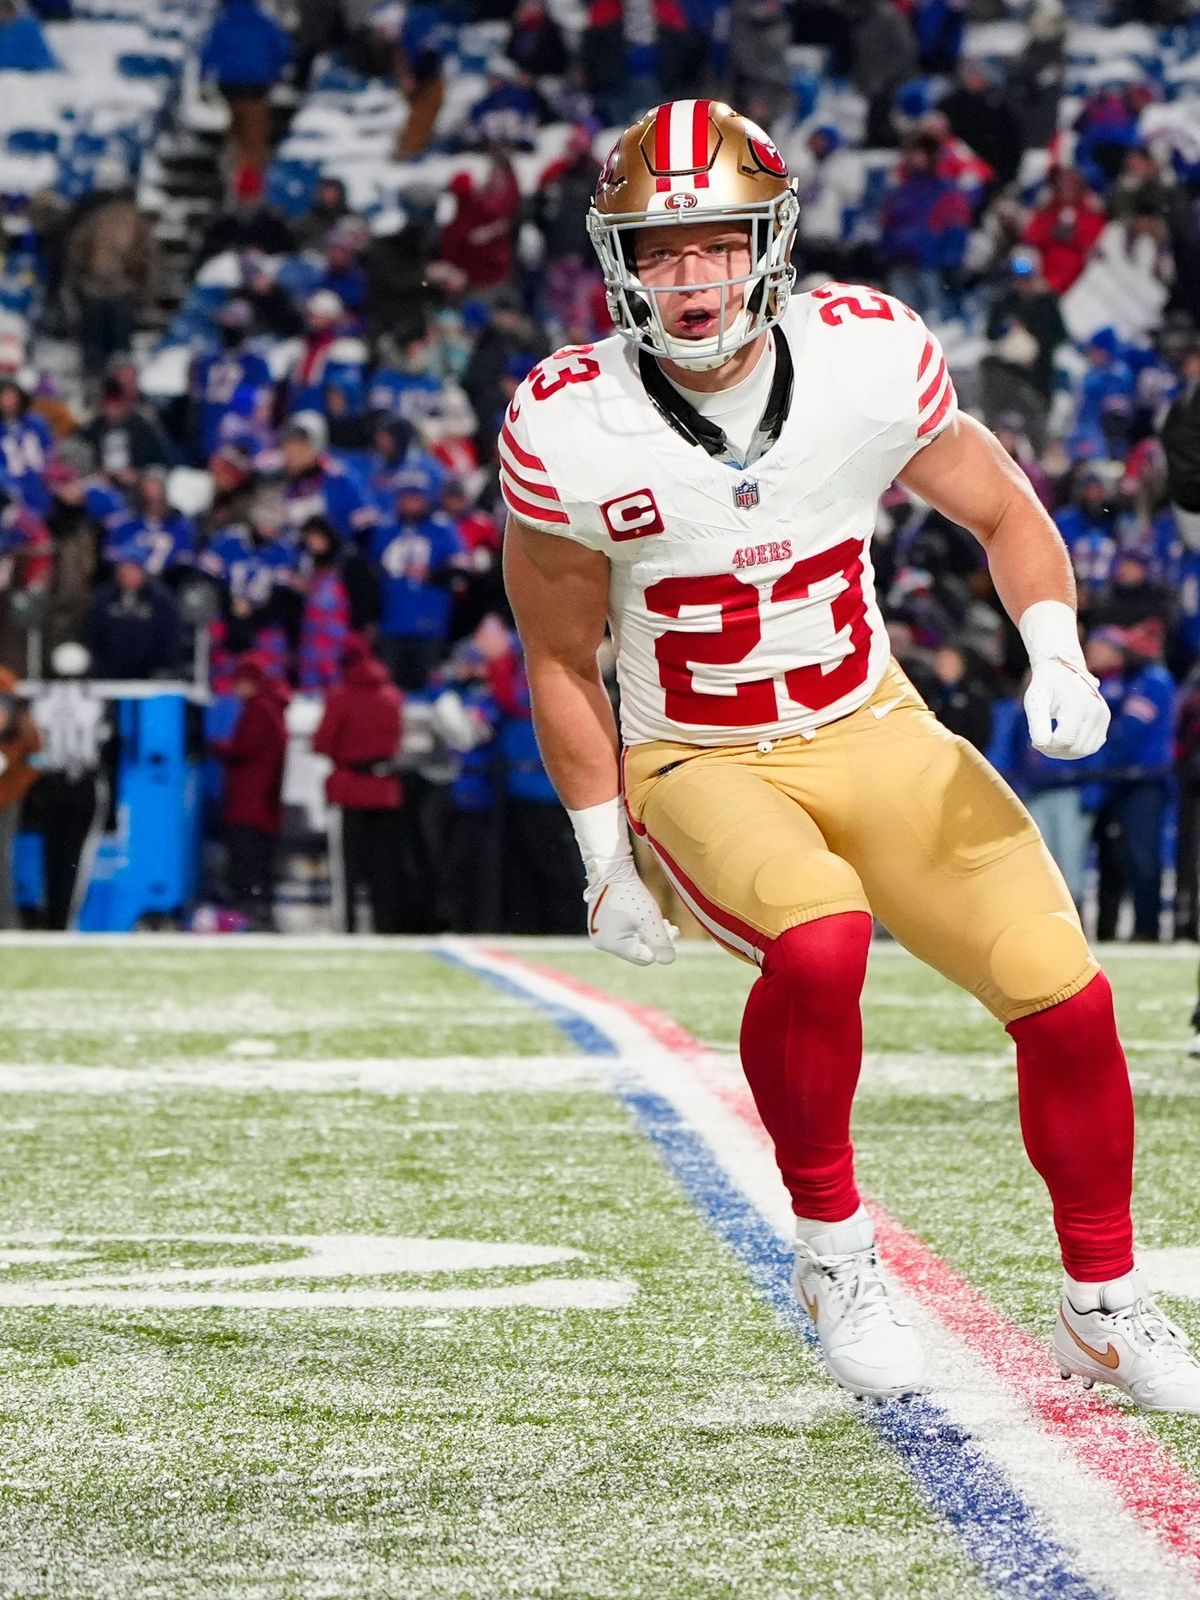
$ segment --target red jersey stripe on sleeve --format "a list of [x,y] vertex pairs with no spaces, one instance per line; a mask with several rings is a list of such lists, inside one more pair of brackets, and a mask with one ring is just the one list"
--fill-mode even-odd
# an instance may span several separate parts
[[917,370],[917,378],[918,382],[922,379],[933,357],[935,346],[932,336],[927,335],[924,347]]
[[931,382],[921,395],[918,401],[918,412],[923,413],[932,400],[939,394],[947,372],[944,355]]
[[508,472],[518,484],[532,491],[543,494],[556,500],[560,498],[548,474],[540,467],[527,468],[524,463],[518,464],[517,460],[511,459],[513,452],[506,444],[502,436],[499,442],[498,459],[501,469]]
[[560,503],[560,497],[549,481],[539,482],[525,477],[516,471],[502,456],[500,460],[501,474],[519,490],[543,497],[556,503]]
[[542,460],[519,444],[506,421],[501,430],[500,439],[507,447],[520,465],[528,469],[544,474],[547,470]]
[[549,510],[562,510],[558,495],[536,483],[530,483],[510,471],[502,460],[500,464],[500,478],[502,485],[506,484],[517,494],[528,502],[543,504]]
[[507,483],[502,475],[500,484],[503,497],[510,510],[516,515],[533,523],[544,522],[566,525],[570,522],[567,514],[561,510],[545,505],[537,505],[523,498]]
[[944,392],[936,410],[917,428],[917,437],[924,437],[941,423],[956,398],[953,382],[947,376]]

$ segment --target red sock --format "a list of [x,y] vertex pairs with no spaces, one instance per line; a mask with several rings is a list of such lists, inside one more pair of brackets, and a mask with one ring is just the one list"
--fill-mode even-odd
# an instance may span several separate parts
[[1020,1121],[1027,1154],[1049,1190],[1065,1269],[1075,1280],[1102,1283],[1125,1275],[1133,1266],[1131,1211],[1133,1144],[1133,1105],[1126,1061],[1116,1030],[1110,984],[1100,973],[1083,990],[1062,1003],[1007,1025],[1016,1043]]
[[862,1047],[861,996],[872,929],[871,917],[864,912],[846,912],[825,917],[787,931],[771,943],[746,1006],[740,1038],[742,1063],[764,1125],[773,1140],[780,1170],[797,1215],[838,1222],[852,1215],[860,1202],[853,1175],[853,1150],[849,1132],[851,1107],[861,1065]]

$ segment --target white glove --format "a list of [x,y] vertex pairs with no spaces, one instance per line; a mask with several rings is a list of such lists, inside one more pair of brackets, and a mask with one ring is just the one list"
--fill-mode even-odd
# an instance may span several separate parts
[[614,867],[608,876],[586,891],[585,900],[589,908],[588,931],[590,942],[600,949],[640,966],[656,963],[669,964],[675,960],[674,938],[678,933],[663,917],[655,900],[639,876],[632,857]]
[[587,873],[588,936],[596,947],[638,965],[668,964],[675,959],[674,941],[678,931],[665,921],[657,904],[637,873],[619,797],[585,809],[568,811]]
[[1031,681],[1024,700],[1031,742],[1042,754],[1063,759],[1080,759],[1094,754],[1105,743],[1110,717],[1109,709],[1099,690],[1098,681],[1087,669],[1078,641],[1075,615],[1070,606],[1056,600],[1036,602],[1022,614],[1018,625],[1031,660]]

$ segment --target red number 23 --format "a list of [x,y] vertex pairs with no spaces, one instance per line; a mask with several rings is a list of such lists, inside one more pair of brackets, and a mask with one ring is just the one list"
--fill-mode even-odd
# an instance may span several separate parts
[[[720,606],[721,628],[711,634],[668,629],[654,644],[668,717],[683,724],[735,727],[774,722],[780,718],[775,680],[766,677],[739,683],[732,695],[696,690],[692,670],[695,665],[733,665],[747,658],[761,640],[760,595],[756,586],[728,572],[708,577],[666,578],[646,589],[646,603],[653,613],[677,619],[686,606]],[[824,671],[819,663],[796,667],[784,674],[787,693],[791,701],[812,711],[822,710],[860,686],[867,678],[870,634],[862,585],[863,545],[849,538],[828,551],[798,561],[774,583],[769,596],[774,603],[806,599],[814,585],[840,574],[847,584],[829,603],[834,634],[848,631],[850,650],[832,670]]]

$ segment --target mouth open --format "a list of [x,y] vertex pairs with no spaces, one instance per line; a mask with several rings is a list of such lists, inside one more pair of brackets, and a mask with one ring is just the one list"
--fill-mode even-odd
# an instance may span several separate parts
[[716,314],[699,308],[692,308],[682,313],[678,326],[678,333],[684,337],[698,338],[712,335],[718,330],[719,320]]

